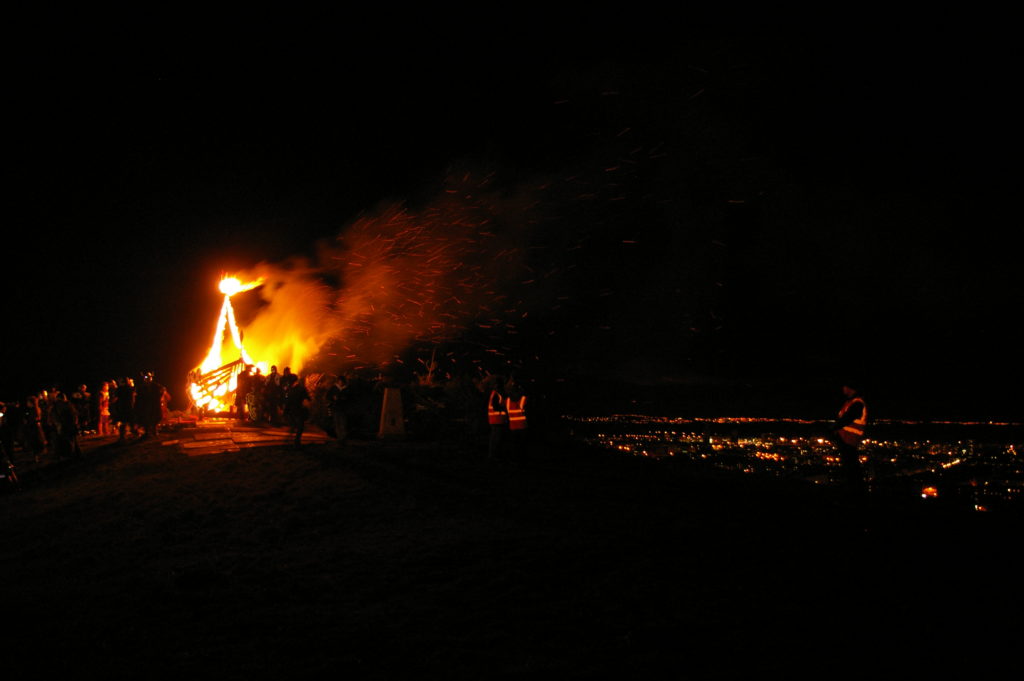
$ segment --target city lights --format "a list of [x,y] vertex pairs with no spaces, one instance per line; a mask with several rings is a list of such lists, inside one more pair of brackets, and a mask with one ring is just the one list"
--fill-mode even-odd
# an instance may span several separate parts
[[[574,432],[588,444],[648,459],[691,463],[746,475],[803,480],[817,484],[836,484],[841,478],[841,464],[837,449],[827,435],[832,423],[828,420],[753,418],[740,417],[688,418],[630,414],[588,417],[563,417],[572,422]],[[961,506],[984,512],[1001,505],[1024,503],[1024,464],[1018,455],[1020,444],[1022,425],[1014,423],[950,423],[928,424],[912,421],[880,420],[873,424],[872,437],[863,441],[859,458],[871,483],[907,489],[920,480],[916,489],[925,500],[962,500]],[[945,432],[983,432],[988,433],[979,439],[940,436]]]

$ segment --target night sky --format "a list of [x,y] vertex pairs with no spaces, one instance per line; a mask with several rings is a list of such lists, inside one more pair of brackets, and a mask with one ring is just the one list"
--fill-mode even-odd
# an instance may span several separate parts
[[39,63],[22,57],[7,96],[15,123],[8,125],[11,211],[4,233],[6,318],[0,351],[0,395],[9,398],[42,388],[154,370],[174,391],[205,351],[220,302],[214,287],[221,273],[301,256],[315,258],[319,243],[333,243],[354,220],[400,202],[414,210],[473,194],[497,218],[490,224],[522,255],[495,286],[515,304],[516,334],[482,333],[476,320],[466,320],[466,336],[443,345],[461,352],[494,339],[522,373],[575,380],[603,377],[688,390],[746,387],[770,403],[773,390],[794,404],[836,397],[835,381],[857,380],[891,416],[1020,418],[1020,353],[1013,333],[1022,309],[1018,253],[1011,238],[1018,229],[1020,136],[1011,101],[1017,59],[997,41],[969,50],[938,40],[802,41],[738,40],[700,41],[641,51],[540,41],[528,48],[505,45],[411,45],[382,59],[350,46],[279,54],[254,48],[207,58],[144,54],[133,60],[72,55]]

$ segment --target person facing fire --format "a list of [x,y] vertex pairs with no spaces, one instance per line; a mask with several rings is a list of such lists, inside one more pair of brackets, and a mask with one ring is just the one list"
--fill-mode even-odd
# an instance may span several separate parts
[[311,397],[305,385],[305,381],[301,379],[296,375],[292,374],[285,388],[284,407],[284,415],[295,437],[294,444],[296,448],[301,448],[301,439],[304,429],[305,422],[309,415],[309,405]]
[[52,416],[53,401],[51,392],[44,389],[39,392],[37,398],[37,402],[41,416],[41,425],[44,435],[44,441],[50,455],[54,454],[57,443],[57,439],[54,427],[54,422]]
[[76,409],[63,392],[57,391],[53,395],[53,405],[50,416],[52,422],[54,434],[54,453],[58,459],[66,457],[82,455],[78,440],[79,428],[79,419]]
[[345,449],[348,439],[348,427],[347,406],[349,393],[346,379],[341,375],[337,375],[334,384],[326,393],[327,406],[339,448]]
[[83,432],[92,430],[94,427],[94,421],[92,411],[92,404],[93,396],[88,390],[86,384],[81,384],[75,392],[71,396],[70,401],[74,406],[79,416],[79,421],[80,427]]
[[494,461],[500,457],[504,434],[508,424],[508,419],[505,395],[505,381],[503,376],[494,376],[493,385],[488,398],[487,413],[490,431],[488,451],[488,457]]
[[264,396],[263,405],[264,418],[272,425],[280,425],[280,417],[283,405],[284,391],[284,387],[281,383],[281,378],[276,365],[271,367],[270,372],[267,376],[264,385],[263,398]]
[[161,395],[160,399],[161,409],[161,423],[168,423],[170,419],[170,403],[172,399],[172,396],[165,386],[161,386]]
[[253,373],[250,377],[250,391],[247,397],[247,406],[249,410],[251,420],[255,422],[261,422],[264,418],[263,412],[264,400],[265,377],[263,376],[259,367],[255,367]]
[[252,374],[251,376],[252,365],[246,364],[241,372],[238,374],[235,395],[236,418],[240,421],[247,421],[247,412],[248,397],[252,388]]
[[8,409],[6,403],[0,402],[0,459],[3,459],[8,464],[13,465],[14,461],[14,432],[15,426],[8,414]]
[[162,406],[164,387],[156,381],[152,372],[144,372],[137,392],[136,401],[137,420],[143,428],[143,439],[156,437],[158,426],[163,417]]
[[844,480],[851,490],[858,493],[863,492],[864,478],[859,458],[859,446],[865,435],[867,420],[867,405],[856,389],[847,383],[843,385],[842,392],[845,399],[833,427],[834,441],[839,451],[841,468]]
[[25,449],[32,454],[34,460],[37,464],[47,444],[42,423],[43,417],[41,408],[38,402],[38,397],[30,395],[26,398],[22,424],[22,436]]
[[126,377],[116,388],[116,419],[118,423],[118,442],[124,441],[128,432],[133,436],[137,435],[136,404],[136,391],[133,379]]

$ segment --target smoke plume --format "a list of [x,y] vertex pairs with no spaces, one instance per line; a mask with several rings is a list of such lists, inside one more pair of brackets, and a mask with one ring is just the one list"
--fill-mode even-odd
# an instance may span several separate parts
[[537,219],[537,201],[499,191],[491,186],[492,177],[464,173],[448,177],[438,197],[415,207],[407,202],[387,203],[354,219],[333,242],[320,243],[315,258],[296,258],[280,263],[262,263],[241,276],[250,279],[263,278],[258,313],[250,320],[240,320],[245,330],[245,346],[255,359],[299,371],[313,366],[321,370],[388,364],[415,343],[438,344],[471,338],[484,345],[513,333],[530,303],[530,283],[536,283],[526,256]]

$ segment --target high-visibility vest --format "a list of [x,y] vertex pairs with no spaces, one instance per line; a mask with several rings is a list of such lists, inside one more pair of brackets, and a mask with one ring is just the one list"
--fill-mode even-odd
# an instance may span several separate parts
[[860,415],[840,430],[839,435],[843,442],[849,445],[858,445],[863,438],[865,432],[867,417],[867,408],[862,398],[858,397],[853,397],[844,404],[839,412],[839,418],[844,417],[851,409],[860,408]]
[[504,408],[504,399],[498,391],[492,389],[488,402],[487,415],[488,413],[488,421],[490,425],[504,425],[507,421],[507,414]]
[[524,409],[526,400],[526,396],[521,396],[518,401],[508,398],[507,401],[507,407],[509,430],[521,430],[526,428],[526,417]]

